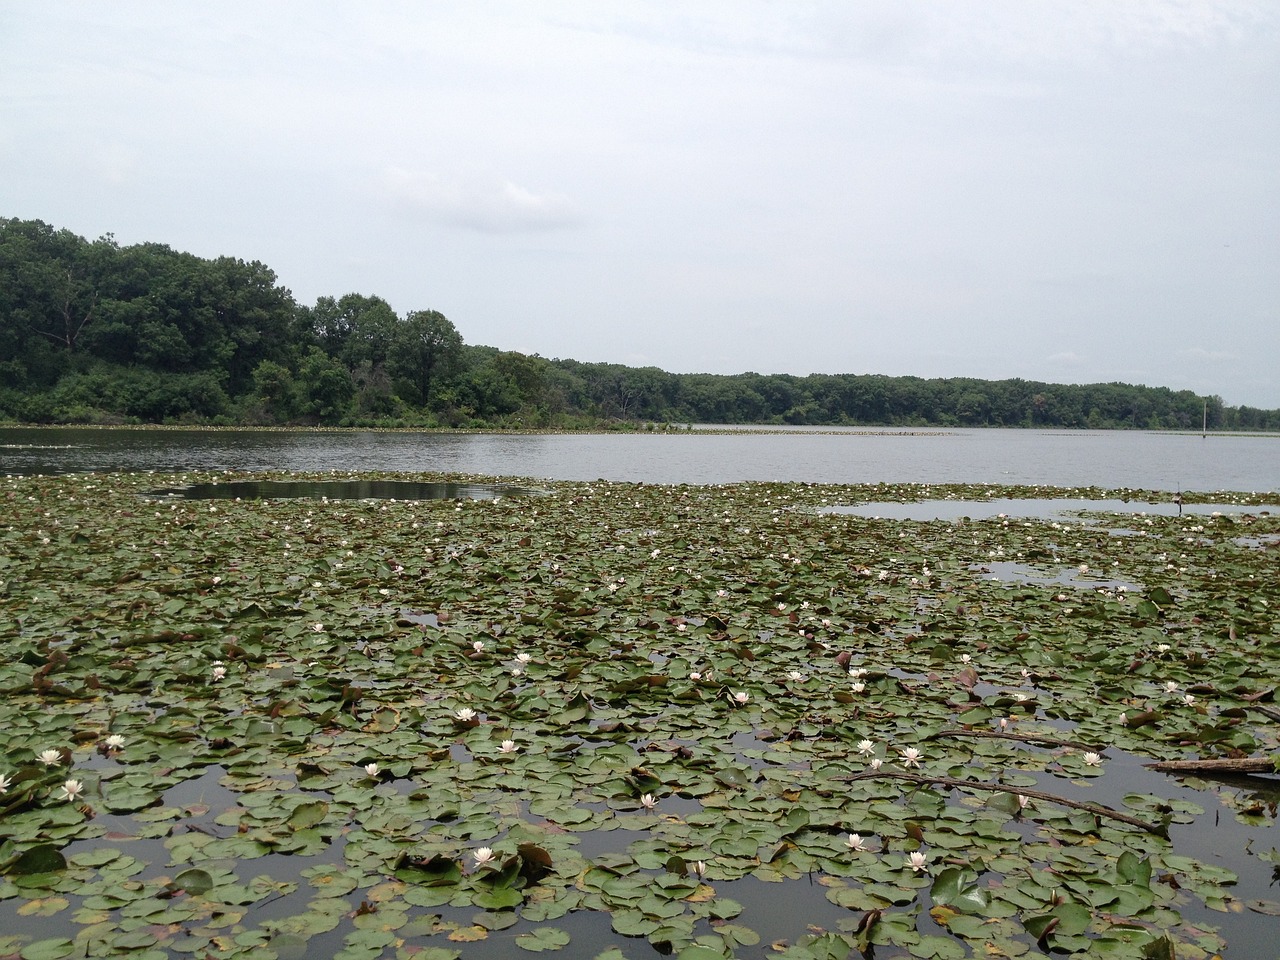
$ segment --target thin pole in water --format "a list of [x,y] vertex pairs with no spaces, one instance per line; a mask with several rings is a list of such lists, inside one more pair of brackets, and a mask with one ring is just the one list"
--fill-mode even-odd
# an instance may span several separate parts
[[1202,438],[1207,437],[1207,401],[1205,401],[1203,409],[1202,432]]

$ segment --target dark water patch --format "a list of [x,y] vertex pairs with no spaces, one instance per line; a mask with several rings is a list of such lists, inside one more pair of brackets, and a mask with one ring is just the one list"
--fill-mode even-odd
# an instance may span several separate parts
[[242,500],[275,499],[366,500],[372,499],[410,501],[467,499],[484,500],[512,496],[538,496],[540,491],[514,485],[378,480],[308,481],[276,481],[262,480],[195,484],[179,487],[162,488],[150,492],[152,496],[188,499],[231,499]]

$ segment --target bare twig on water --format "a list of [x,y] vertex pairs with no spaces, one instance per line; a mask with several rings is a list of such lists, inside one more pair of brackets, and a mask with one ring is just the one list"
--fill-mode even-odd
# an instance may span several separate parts
[[1004,732],[988,730],[951,729],[939,731],[926,739],[934,739],[944,737],[971,737],[1014,740],[1033,744],[1066,747],[1089,751],[1103,752],[1106,747],[1049,737],[1037,734]]
[[1276,761],[1271,758],[1261,758],[1221,758],[1189,760],[1164,761],[1145,764],[1147,768],[1163,772],[1178,773],[1226,773],[1237,774],[1260,773],[1276,773]]
[[846,781],[887,778],[907,781],[924,785],[934,784],[970,790],[1013,794],[1088,812],[1101,817],[1130,825],[1155,835],[1167,838],[1167,826],[1163,824],[1152,824],[1100,804],[1072,800],[1039,790],[940,776],[880,770],[844,776],[838,779]]
[[1245,708],[1261,714],[1274,721],[1280,722],[1280,711],[1255,703],[1251,703]]

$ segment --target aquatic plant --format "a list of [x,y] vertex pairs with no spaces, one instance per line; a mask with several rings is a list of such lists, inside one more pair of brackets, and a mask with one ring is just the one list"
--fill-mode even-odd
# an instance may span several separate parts
[[[1272,548],[1280,523],[1265,505],[1220,517],[1116,518],[1104,513],[1069,520],[895,521],[822,513],[829,504],[952,496],[1102,496],[1106,491],[773,484],[697,487],[599,483],[543,484],[549,496],[468,501],[167,500],[148,498],[155,476],[4,477],[0,521],[0,955],[261,956],[465,956],[471,942],[501,940],[520,949],[620,957],[633,936],[684,957],[876,955],[957,958],[989,945],[1015,956],[1037,944],[1063,954],[1204,957],[1224,949],[1241,917],[1280,909],[1225,868],[1187,852],[1206,805],[1221,806],[1243,831],[1274,816],[1265,781],[1190,792],[1142,761],[1273,757],[1280,598]],[[1270,871],[1269,844],[1240,844],[1232,869]],[[1053,582],[993,578],[993,555],[1021,563]]]

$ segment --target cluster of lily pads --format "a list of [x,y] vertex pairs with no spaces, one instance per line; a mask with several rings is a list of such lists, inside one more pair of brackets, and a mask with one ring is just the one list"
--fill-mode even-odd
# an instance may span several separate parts
[[[835,504],[942,497],[1114,497],[1117,491],[896,485],[538,483],[544,495],[456,501],[184,500],[152,497],[156,475],[3,478],[0,503],[0,957],[477,957],[548,951],[583,957],[789,958],[1021,956],[1037,950],[1116,957],[1210,957],[1230,945],[1229,917],[1265,902],[1233,892],[1234,873],[1186,854],[1178,839],[1203,810],[1180,796],[1100,789],[1126,761],[1269,756],[1280,752],[1269,705],[1280,673],[1275,499],[1234,495],[1247,508],[1217,516],[1106,517],[902,522],[823,512]],[[1052,576],[1050,583],[993,578],[992,564],[1007,559]],[[194,473],[163,486],[234,479]]]

